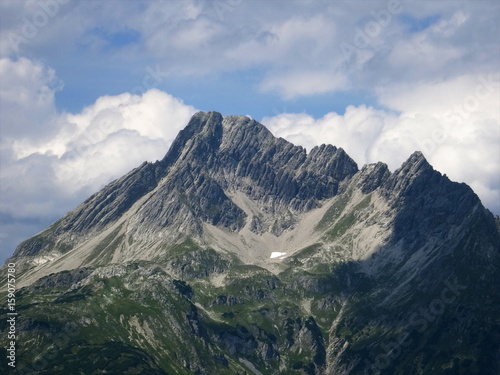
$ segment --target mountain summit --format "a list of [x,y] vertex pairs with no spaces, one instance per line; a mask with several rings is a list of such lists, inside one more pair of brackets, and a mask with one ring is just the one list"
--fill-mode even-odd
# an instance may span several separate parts
[[[425,374],[494,374],[500,371],[500,323],[498,319],[500,274],[500,234],[495,219],[467,185],[453,182],[433,169],[422,153],[416,152],[392,174],[383,162],[362,166],[361,171],[343,149],[324,144],[307,151],[273,135],[262,124],[243,116],[223,116],[216,112],[199,112],[192,117],[161,161],[146,163],[111,183],[36,236],[21,243],[8,261],[16,263],[22,298],[20,336],[25,340],[39,339],[48,346],[50,334],[72,321],[79,331],[56,355],[61,361],[47,359],[46,373],[98,373],[108,366],[133,373],[170,374],[374,374],[378,373]],[[22,354],[28,368],[36,358],[26,350]]]
[[[199,112],[193,116],[186,128],[180,132],[163,160],[155,163],[145,163],[125,176],[111,183],[41,234],[21,244],[16,250],[13,258],[30,256],[37,263],[58,259],[83,243],[83,248],[77,252],[82,255],[80,266],[120,262],[136,259],[155,259],[163,253],[161,249],[189,236],[205,241],[212,231],[225,230],[229,233],[237,233],[246,227],[250,233],[257,235],[267,232],[277,236],[293,226],[300,215],[320,206],[322,201],[338,194],[340,183],[358,172],[357,165],[343,150],[329,145],[316,147],[307,154],[305,149],[273,136],[264,126],[244,116],[223,116],[215,112]],[[117,231],[117,236],[122,236],[121,244],[113,241],[115,251],[102,247],[102,254],[93,254],[92,258],[82,259],[89,254],[85,241],[93,248],[97,238],[106,237],[110,231]],[[148,245],[148,252],[142,249]],[[73,251],[70,258],[76,258]]]

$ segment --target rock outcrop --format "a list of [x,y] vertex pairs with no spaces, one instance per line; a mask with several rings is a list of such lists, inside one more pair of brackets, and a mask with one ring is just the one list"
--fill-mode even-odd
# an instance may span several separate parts
[[[21,243],[9,261],[17,264],[19,342],[34,343],[49,350],[38,354],[27,347],[19,346],[20,371],[47,374],[87,373],[174,374],[297,374],[319,375],[372,374],[500,374],[500,301],[500,220],[483,207],[477,195],[467,185],[453,182],[431,167],[421,152],[415,152],[393,174],[383,162],[358,167],[345,151],[330,145],[321,145],[309,151],[274,136],[262,125],[245,116],[223,116],[215,112],[199,112],[183,128],[162,160],[142,165],[102,189],[40,234]],[[66,337],[56,352],[52,350],[55,337]]]

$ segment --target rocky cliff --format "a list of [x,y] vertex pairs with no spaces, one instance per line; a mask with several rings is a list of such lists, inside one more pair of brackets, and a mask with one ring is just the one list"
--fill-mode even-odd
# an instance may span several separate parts
[[[20,363],[39,374],[92,373],[211,374],[377,374],[497,374],[500,370],[500,321],[498,317],[500,286],[500,235],[497,221],[467,185],[453,182],[431,167],[421,152],[416,152],[392,174],[383,162],[359,167],[343,150],[327,144],[308,151],[273,135],[262,125],[244,116],[223,116],[215,112],[195,114],[161,161],[146,163],[113,182],[38,235],[20,244],[9,261],[18,264],[19,302],[19,343],[35,342],[44,365],[27,348],[20,351]],[[66,343],[56,346],[54,336],[66,334]]]

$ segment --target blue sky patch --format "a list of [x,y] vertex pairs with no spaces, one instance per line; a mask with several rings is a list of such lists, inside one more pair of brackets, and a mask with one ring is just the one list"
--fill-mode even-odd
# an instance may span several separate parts
[[420,18],[415,17],[408,13],[403,13],[399,18],[402,23],[406,26],[408,32],[412,33],[416,33],[426,29],[437,22],[442,17],[439,15],[433,15]]

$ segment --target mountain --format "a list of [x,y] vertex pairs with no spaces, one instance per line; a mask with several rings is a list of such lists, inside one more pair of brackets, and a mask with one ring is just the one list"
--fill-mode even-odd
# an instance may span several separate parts
[[[500,374],[500,234],[498,222],[467,185],[453,182],[431,167],[421,152],[416,152],[393,173],[381,162],[359,168],[343,149],[326,144],[307,151],[273,135],[261,124],[244,116],[223,116],[215,112],[197,112],[160,162],[146,163],[111,183],[42,232],[20,244],[6,264],[16,263],[17,301],[17,371],[41,374],[216,374]],[[9,329],[7,319],[1,319],[2,331]],[[1,336],[2,346],[8,348],[6,336]],[[8,270],[2,267],[2,286]]]

